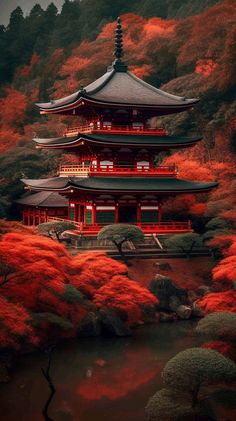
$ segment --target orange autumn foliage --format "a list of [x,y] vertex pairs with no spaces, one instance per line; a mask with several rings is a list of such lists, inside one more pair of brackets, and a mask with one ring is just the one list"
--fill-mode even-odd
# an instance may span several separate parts
[[27,98],[23,93],[16,90],[12,88],[7,88],[7,95],[3,98],[0,99],[1,115],[1,124],[3,127],[7,126],[16,126],[21,123],[24,119],[27,105]]
[[3,127],[5,128],[0,128],[0,153],[2,153],[6,151],[10,148],[14,147],[18,143],[21,138],[21,137],[18,132],[8,127]]
[[213,312],[219,312],[223,311],[232,312],[236,312],[236,291],[232,290],[229,290],[229,291],[210,293],[206,295],[200,299],[196,302],[197,306],[206,314]]
[[[181,45],[178,59],[178,63],[186,65],[197,61],[198,59],[203,57],[208,59],[216,58],[220,60],[219,52],[222,51],[222,40],[226,39],[229,32],[235,25],[236,8],[235,3],[229,0],[225,0],[206,10],[199,15],[190,17],[185,19],[185,22],[189,24],[189,29],[187,38],[185,38],[185,42]],[[183,20],[178,27],[183,26]],[[221,35],[219,37],[219,30]]]
[[204,77],[207,77],[211,75],[218,67],[218,63],[215,62],[211,59],[199,59],[197,62],[195,69],[195,73],[200,75]]
[[132,325],[132,324],[136,323],[143,318],[143,311],[146,307],[153,306],[158,303],[157,298],[145,288],[138,284],[137,282],[129,280],[126,276],[120,275],[116,275],[96,292],[94,296],[94,302],[98,308],[105,307],[116,312],[120,315],[126,318],[128,323]]
[[30,76],[33,69],[35,65],[39,62],[40,58],[40,57],[37,53],[33,53],[32,57],[31,58],[30,64],[26,65],[23,66],[19,68],[16,72],[16,77],[28,78]]

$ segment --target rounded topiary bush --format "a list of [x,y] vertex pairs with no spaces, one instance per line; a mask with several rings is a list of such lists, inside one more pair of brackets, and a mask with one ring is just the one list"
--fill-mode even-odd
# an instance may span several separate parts
[[148,421],[173,421],[194,420],[194,411],[191,406],[191,402],[188,402],[185,397],[179,397],[176,393],[169,389],[162,389],[156,393],[150,398],[146,407],[146,412],[148,417]]
[[196,328],[196,332],[203,335],[209,336],[215,339],[236,340],[236,313],[230,312],[217,312],[215,313],[211,313],[206,316],[198,322],[198,324]]
[[216,351],[202,348],[191,348],[179,353],[167,363],[162,372],[162,377],[165,385],[169,388],[189,393],[192,400],[192,406],[194,407],[198,401],[198,394],[201,387],[214,384],[225,383],[229,383],[236,380],[236,366],[233,362]]

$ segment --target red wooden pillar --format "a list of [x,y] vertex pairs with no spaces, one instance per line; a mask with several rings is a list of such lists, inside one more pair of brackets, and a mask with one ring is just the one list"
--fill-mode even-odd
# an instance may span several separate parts
[[93,226],[96,222],[96,205],[94,204],[92,204],[92,224]]
[[158,209],[158,223],[160,223],[162,218],[162,212],[161,205],[159,202]]
[[87,206],[85,202],[84,207],[84,220],[83,221],[84,225],[86,225],[87,219]]
[[36,223],[36,212],[34,209],[33,214],[33,224],[35,227]]
[[78,222],[84,222],[82,221],[81,220],[81,204],[78,204]]
[[136,221],[137,225],[139,225],[141,224],[141,204],[139,203],[137,203],[137,215],[136,213],[137,223]]
[[119,205],[117,202],[115,205],[115,223],[118,223],[119,221]]

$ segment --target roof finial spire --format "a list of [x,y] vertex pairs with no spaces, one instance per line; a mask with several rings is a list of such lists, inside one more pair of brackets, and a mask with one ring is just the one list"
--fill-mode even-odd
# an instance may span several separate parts
[[124,72],[126,72],[128,68],[126,64],[122,61],[123,53],[123,35],[120,16],[117,19],[117,24],[115,32],[115,44],[114,53],[115,59],[111,67],[107,68],[110,72],[113,68],[117,71]]
[[114,56],[115,56],[117,60],[121,61],[121,57],[123,56],[123,35],[122,31],[121,20],[119,16],[117,19],[117,24],[115,32],[115,43]]

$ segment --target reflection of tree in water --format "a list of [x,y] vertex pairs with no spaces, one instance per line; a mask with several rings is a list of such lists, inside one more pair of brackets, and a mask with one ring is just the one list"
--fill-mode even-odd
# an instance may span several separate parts
[[[48,397],[45,403],[42,413],[45,421],[54,421],[54,417],[53,419],[49,414],[50,411],[51,413],[51,404],[56,393],[56,389],[52,376],[51,372],[51,368],[53,360],[53,354],[54,346],[50,346],[46,348],[45,349],[45,353],[47,356],[47,364],[45,369],[41,368],[42,373],[47,382],[50,392]],[[56,417],[57,421],[74,421],[75,419],[71,413],[70,408],[67,403],[66,401],[62,401],[62,404],[60,409],[56,411]],[[78,417],[76,420],[79,421]]]
[[46,369],[42,368],[41,369],[42,373],[48,384],[49,390],[50,388],[50,393],[48,398],[43,409],[43,415],[45,420],[48,421],[53,421],[52,417],[51,419],[48,413],[49,412],[49,408],[55,393],[56,393],[56,391],[51,375],[50,371],[51,367],[53,351],[53,347],[50,347],[45,351],[47,355],[47,365]]

